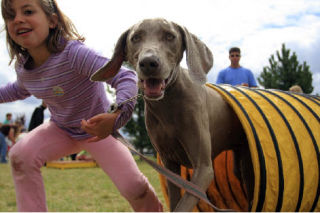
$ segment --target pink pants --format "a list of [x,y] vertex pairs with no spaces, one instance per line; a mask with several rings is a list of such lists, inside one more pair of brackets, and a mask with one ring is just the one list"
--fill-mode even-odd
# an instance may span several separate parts
[[81,141],[76,141],[72,139],[52,122],[48,122],[41,125],[29,133],[15,145],[12,148],[9,154],[14,182],[15,186],[18,211],[47,211],[45,192],[43,180],[40,170],[44,163],[48,161],[56,160],[65,156],[84,150],[88,151],[107,175],[111,178],[123,197],[127,199],[134,211],[162,211],[162,206],[148,180],[139,170],[129,150],[122,144],[111,136],[98,142],[89,143],[85,140]]

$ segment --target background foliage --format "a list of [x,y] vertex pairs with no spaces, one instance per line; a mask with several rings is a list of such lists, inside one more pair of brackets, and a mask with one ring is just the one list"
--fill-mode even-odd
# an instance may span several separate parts
[[[145,124],[144,105],[144,101],[141,97],[137,99],[137,104],[136,104],[134,109],[132,118],[130,120],[121,130],[123,132],[129,137],[129,139],[137,150],[138,151],[143,154],[151,154],[155,156],[156,156],[156,152],[153,147],[149,138],[148,135]],[[134,70],[130,63],[124,62],[123,65],[128,68],[132,70]]]
[[122,131],[126,133],[130,136],[131,140],[130,140],[138,151],[143,154],[151,154],[155,156],[156,153],[154,149],[148,136],[148,135],[145,124],[144,107],[144,102],[142,98],[139,98],[136,105],[134,110],[134,114],[132,118],[127,124],[127,125],[122,128]]
[[276,51],[276,57],[272,54],[269,60],[269,66],[264,67],[262,72],[258,78],[259,83],[267,89],[270,88],[284,90],[288,91],[290,87],[294,85],[298,85],[302,88],[303,92],[308,94],[313,91],[312,80],[312,73],[310,72],[310,68],[305,61],[300,65],[296,53],[290,54],[291,50],[286,48],[284,43],[282,45],[281,51]]

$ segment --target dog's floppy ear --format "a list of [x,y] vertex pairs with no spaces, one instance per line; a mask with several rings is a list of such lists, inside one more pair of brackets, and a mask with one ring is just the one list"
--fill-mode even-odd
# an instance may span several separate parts
[[213,56],[209,48],[193,34],[188,32],[188,31],[185,27],[179,26],[180,30],[182,34],[182,38],[184,42],[186,50],[186,59],[188,67],[190,71],[190,75],[198,82],[202,84],[203,84],[207,81],[207,77],[206,76],[213,64]]
[[121,67],[122,63],[126,60],[126,55],[125,51],[126,45],[126,41],[129,30],[127,30],[121,35],[116,44],[111,60],[109,61],[92,75],[90,79],[93,81],[105,81],[115,76],[118,72]]

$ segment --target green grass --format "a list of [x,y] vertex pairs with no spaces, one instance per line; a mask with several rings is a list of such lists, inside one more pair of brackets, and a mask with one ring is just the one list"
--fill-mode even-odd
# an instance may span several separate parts
[[[102,212],[124,212],[133,211],[129,204],[127,202],[119,193],[107,175],[99,168],[89,168],[67,169],[62,170],[45,167],[41,169],[45,184],[48,210],[52,212]],[[15,197],[15,192],[9,164],[0,164],[0,212],[17,212]],[[151,166],[140,160],[136,160],[140,169],[148,178],[164,206],[165,210],[167,210],[161,190],[158,174]]]

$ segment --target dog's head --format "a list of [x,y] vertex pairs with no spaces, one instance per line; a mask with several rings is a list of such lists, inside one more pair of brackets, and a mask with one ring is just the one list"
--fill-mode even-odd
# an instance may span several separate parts
[[213,58],[211,52],[208,47],[195,36],[187,31],[187,29],[176,24],[163,19],[146,19],[133,26],[121,35],[116,45],[114,53],[110,61],[95,73],[90,79],[94,81],[104,81],[114,76],[118,71],[124,61],[128,61],[134,68],[138,75],[140,89],[144,92],[144,96],[148,99],[155,100],[159,100],[164,96],[164,92],[167,86],[172,83],[176,73],[179,69],[179,64],[183,56],[184,49],[186,53],[187,64],[193,80],[202,84],[206,82],[206,75],[212,66],[213,62]]

